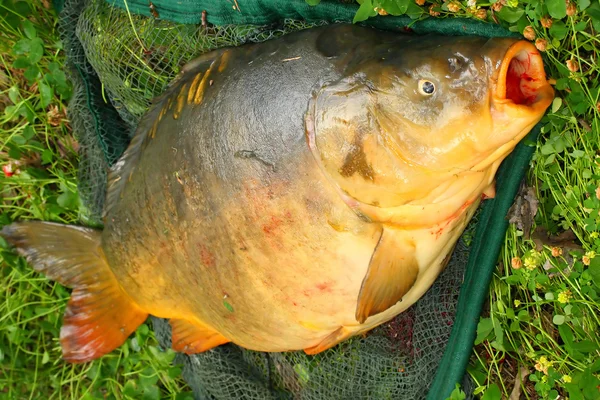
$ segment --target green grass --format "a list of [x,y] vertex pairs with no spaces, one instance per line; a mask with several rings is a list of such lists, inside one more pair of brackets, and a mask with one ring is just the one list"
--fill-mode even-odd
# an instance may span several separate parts
[[[78,163],[77,144],[71,134],[64,112],[72,91],[62,69],[64,58],[56,27],[56,15],[37,1],[14,3],[0,1],[0,164],[0,225],[19,219],[37,219],[68,223],[78,223],[80,206],[75,177]],[[161,350],[148,326],[144,325],[121,348],[98,361],[82,365],[70,365],[62,362],[58,338],[62,316],[69,294],[67,290],[33,271],[22,259],[5,250],[0,250],[0,399],[67,399],[142,398],[147,399],[170,398],[184,399],[192,397],[180,377],[180,367],[171,365],[176,353]],[[0,244],[6,250],[6,242]]]
[[[600,237],[600,154],[599,54],[600,8],[597,1],[579,0],[567,5],[564,0],[529,1],[511,0],[500,2],[447,1],[363,0],[357,20],[375,15],[374,7],[392,14],[431,15],[441,18],[464,17],[485,19],[526,35],[543,53],[549,75],[556,81],[557,98],[543,121],[544,129],[527,179],[540,203],[536,215],[525,213],[520,217],[533,223],[531,235],[511,224],[490,290],[489,299],[478,327],[478,338],[468,371],[476,382],[476,392],[486,400],[508,398],[515,388],[523,399],[554,399],[559,395],[575,399],[600,399],[598,372],[600,368]],[[72,90],[62,69],[64,56],[56,29],[56,15],[39,1],[17,2],[0,0],[0,168],[0,226],[17,219],[41,219],[75,224],[81,217],[76,183],[77,143],[73,138],[64,112]],[[58,336],[62,314],[70,293],[36,273],[0,243],[0,349],[0,399],[43,398],[99,399],[104,398],[189,398],[189,390],[180,379],[180,367],[171,365],[175,353],[161,350],[148,326],[143,325],[123,347],[97,361],[83,365],[68,365],[61,361]],[[121,24],[119,37],[132,44],[127,48],[103,35],[112,11],[108,10],[108,20],[89,20],[97,34],[88,40],[115,46],[111,54],[127,51],[134,54],[128,76],[119,77],[109,68],[100,74],[108,88],[134,84],[130,113],[136,116],[179,69],[177,64],[152,64],[192,55],[185,39],[195,34],[134,16],[132,20],[143,42],[155,35],[178,46],[150,49],[156,53],[164,52],[164,59],[144,60],[144,45],[137,45],[129,24]],[[99,49],[97,63],[107,56]],[[515,380],[524,370],[522,384]],[[453,398],[462,398],[458,389]],[[208,47],[221,44],[209,41]],[[159,74],[146,65],[160,69]]]

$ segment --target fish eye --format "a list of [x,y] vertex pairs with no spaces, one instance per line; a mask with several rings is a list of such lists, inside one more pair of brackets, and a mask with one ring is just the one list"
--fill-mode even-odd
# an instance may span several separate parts
[[434,83],[428,80],[419,80],[418,85],[418,90],[420,94],[427,96],[432,96],[435,91],[435,87]]
[[435,91],[435,86],[433,82],[429,81],[426,79],[420,79],[419,82],[419,93],[420,93],[425,96],[431,96]]

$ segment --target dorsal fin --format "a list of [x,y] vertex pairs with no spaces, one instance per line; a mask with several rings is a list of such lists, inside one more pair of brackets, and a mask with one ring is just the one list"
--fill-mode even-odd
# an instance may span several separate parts
[[149,138],[153,137],[156,132],[156,121],[163,116],[171,98],[179,93],[182,86],[194,80],[199,75],[207,71],[224,52],[224,50],[217,50],[202,55],[183,66],[180,73],[168,86],[164,92],[153,100],[148,112],[141,119],[136,129],[134,136],[126,150],[117,162],[110,169],[107,182],[107,191],[103,217],[109,215],[112,209],[119,200],[123,189],[138,163],[141,152]]

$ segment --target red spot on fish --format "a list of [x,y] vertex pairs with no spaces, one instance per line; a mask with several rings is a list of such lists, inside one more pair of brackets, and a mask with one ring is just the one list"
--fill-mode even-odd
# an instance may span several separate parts
[[281,224],[282,221],[278,218],[274,216],[272,216],[270,220],[267,224],[263,225],[263,232],[266,234],[270,234],[274,232]]
[[462,205],[461,208],[449,217],[447,218],[445,227],[446,226],[453,220],[463,214],[463,213],[470,205],[474,203],[475,199],[471,200],[469,200]]
[[444,232],[444,228],[446,227],[441,227],[443,228],[439,228],[435,233],[436,239],[440,239],[439,238],[442,234]]
[[297,303],[293,301],[292,304],[295,306],[297,306]]
[[200,250],[200,254],[201,260],[203,264],[204,265],[208,267],[214,267],[215,265],[215,258],[213,254],[208,248],[207,246],[202,244],[198,244],[198,246]]
[[331,293],[332,291],[332,287],[331,289],[332,283],[333,282],[324,282],[316,285],[316,288],[322,292],[326,292]]

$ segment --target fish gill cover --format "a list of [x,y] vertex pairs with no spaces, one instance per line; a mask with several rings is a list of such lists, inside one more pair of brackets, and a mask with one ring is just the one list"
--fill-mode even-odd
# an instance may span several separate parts
[[[308,356],[302,352],[266,353],[245,350],[230,344],[194,356],[178,355],[178,361],[185,363],[184,376],[199,399],[259,399],[282,398],[321,399],[369,398],[376,399],[424,399],[434,381],[430,398],[444,398],[464,372],[473,341],[476,323],[506,227],[503,216],[511,203],[530,156],[530,149],[520,145],[499,173],[499,196],[485,205],[474,243],[470,246],[477,224],[477,217],[467,228],[448,266],[425,296],[406,312],[362,337],[356,337],[316,356]],[[236,1],[209,2],[165,0],[161,1],[65,0],[61,13],[62,36],[69,56],[70,76],[76,87],[69,114],[81,146],[79,190],[84,202],[84,216],[90,225],[100,225],[104,201],[107,170],[123,152],[140,118],[147,110],[152,99],[161,94],[185,63],[201,53],[217,48],[267,40],[295,31],[337,21],[351,21],[358,5],[339,1],[324,1],[317,7],[309,7],[305,1],[245,0],[241,11]],[[410,27],[417,33],[431,32],[450,35],[514,36],[502,28],[469,20],[430,20],[414,23]],[[407,17],[371,19],[370,25],[383,29],[402,30],[413,22]],[[166,321],[155,319],[157,333],[164,346],[170,346],[170,330]],[[466,392],[470,394],[468,377],[462,383]],[[438,378],[434,380],[443,355],[445,364],[439,368]],[[458,299],[464,280],[466,288]],[[456,319],[457,328],[450,337]]]

